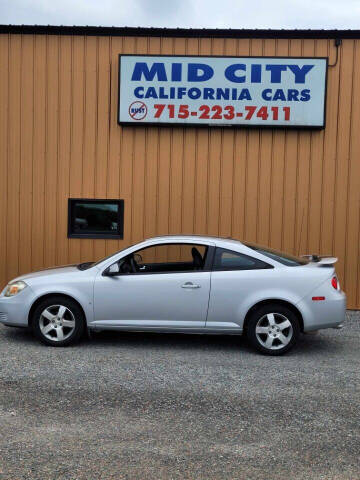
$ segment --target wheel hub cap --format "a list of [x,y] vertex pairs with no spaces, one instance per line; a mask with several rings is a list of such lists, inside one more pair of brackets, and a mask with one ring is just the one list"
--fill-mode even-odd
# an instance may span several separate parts
[[259,319],[256,326],[256,337],[260,344],[267,349],[276,350],[284,348],[291,340],[293,336],[293,330],[292,325],[288,318],[282,314],[278,313],[269,313]]
[[39,324],[41,332],[46,338],[55,341],[61,341],[65,340],[71,336],[75,328],[75,318],[70,309],[62,305],[53,305],[46,308],[41,314]]

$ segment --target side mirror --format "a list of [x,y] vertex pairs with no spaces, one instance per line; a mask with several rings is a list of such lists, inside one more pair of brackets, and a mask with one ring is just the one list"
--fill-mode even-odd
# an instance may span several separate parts
[[116,276],[120,274],[120,271],[118,262],[116,262],[108,267],[103,273],[104,276]]

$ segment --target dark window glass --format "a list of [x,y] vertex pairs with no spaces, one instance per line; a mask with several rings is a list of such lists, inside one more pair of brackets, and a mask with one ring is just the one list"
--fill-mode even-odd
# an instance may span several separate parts
[[172,273],[198,271],[206,269],[208,247],[203,245],[189,244],[177,244],[157,244],[137,251],[120,260],[119,265],[119,273],[141,274],[164,273]]
[[265,247],[260,246],[253,244],[245,243],[246,246],[284,265],[289,266],[296,266],[305,265],[310,262],[306,259],[294,256],[289,254]]
[[262,269],[273,268],[269,264],[257,259],[234,251],[220,248],[216,248],[213,270],[243,270],[258,269]]
[[68,236],[76,238],[122,238],[123,234],[123,200],[99,200],[77,199],[69,199],[69,213]]
[[196,245],[187,243],[167,244],[164,243],[145,248],[130,255],[135,261],[131,264],[133,271],[135,266],[136,272],[132,271],[131,273],[161,273],[190,272],[196,270],[204,270],[206,261],[206,256],[208,248],[204,245]]

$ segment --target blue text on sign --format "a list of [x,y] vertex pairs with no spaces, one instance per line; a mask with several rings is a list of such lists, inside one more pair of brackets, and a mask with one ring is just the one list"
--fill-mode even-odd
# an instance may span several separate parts
[[[234,83],[261,83],[265,74],[270,82],[275,84],[282,83],[282,72],[292,72],[295,84],[304,84],[307,75],[314,65],[306,64],[301,66],[293,64],[266,64],[264,73],[264,65],[258,64],[252,64],[248,67],[246,64],[236,63],[225,68],[224,75],[227,80]],[[152,81],[155,79],[160,82],[168,82],[166,81],[178,82],[183,81],[183,65],[180,63],[172,63],[168,73],[164,63],[160,62],[153,62],[150,68],[147,62],[136,62],[131,79],[133,81]],[[203,82],[211,79],[214,74],[214,69],[209,65],[202,63],[187,63],[186,81],[191,82]]]

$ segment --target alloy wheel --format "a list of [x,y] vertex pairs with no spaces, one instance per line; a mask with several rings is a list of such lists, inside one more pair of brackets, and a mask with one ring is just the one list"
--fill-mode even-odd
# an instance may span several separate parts
[[76,324],[74,315],[69,308],[62,305],[53,305],[48,307],[41,313],[40,318],[39,325],[41,333],[48,339],[52,341],[63,341],[69,338],[72,334],[75,328]]
[[258,320],[255,330],[257,340],[262,346],[270,350],[280,350],[289,344],[293,336],[293,328],[291,323],[287,317],[279,313],[267,313]]

